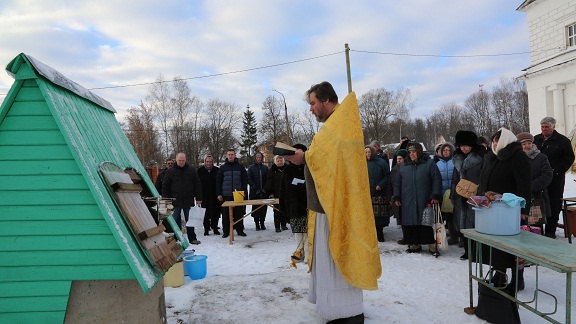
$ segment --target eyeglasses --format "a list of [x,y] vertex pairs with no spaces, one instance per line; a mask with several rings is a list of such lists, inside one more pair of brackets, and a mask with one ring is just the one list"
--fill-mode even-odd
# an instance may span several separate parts
[[173,162],[169,162],[165,164],[169,165],[168,166],[175,164]]

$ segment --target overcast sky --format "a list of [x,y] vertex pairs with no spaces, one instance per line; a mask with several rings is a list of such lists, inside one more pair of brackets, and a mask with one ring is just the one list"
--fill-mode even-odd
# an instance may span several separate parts
[[[272,89],[284,93],[289,111],[308,109],[303,94],[311,85],[325,80],[332,83],[342,99],[347,93],[345,43],[349,43],[353,90],[359,96],[371,89],[384,88],[391,90],[410,88],[415,102],[411,117],[426,117],[442,104],[454,102],[460,104],[482,84],[489,91],[503,78],[518,77],[530,63],[528,30],[525,13],[515,10],[523,1],[484,0],[480,1],[445,0],[364,1],[290,0],[275,1],[239,0],[234,1],[154,0],[75,1],[53,0],[3,0],[0,4],[0,64],[3,68],[17,55],[23,52],[50,66],[88,89],[140,84],[154,82],[161,73],[167,80],[179,76],[186,79],[194,95],[204,100],[216,98],[235,103],[242,108],[248,104],[258,112],[266,96],[282,97]],[[92,90],[110,102],[118,112],[117,119],[122,120],[126,109],[137,105],[145,98],[149,85]],[[14,80],[5,73],[0,73],[0,101],[4,98]]]

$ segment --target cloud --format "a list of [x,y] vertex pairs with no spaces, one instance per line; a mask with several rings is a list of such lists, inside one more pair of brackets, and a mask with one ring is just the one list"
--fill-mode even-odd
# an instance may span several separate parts
[[[447,101],[461,103],[481,84],[490,87],[497,84],[502,76],[513,77],[521,74],[521,69],[529,65],[529,55],[452,58],[386,54],[382,53],[406,54],[473,55],[524,52],[529,49],[528,32],[525,15],[507,2],[492,0],[472,3],[451,1],[437,2],[409,0],[401,2],[371,1],[336,3],[328,1],[258,1],[254,0],[226,1],[109,1],[71,4],[67,1],[38,1],[9,1],[0,6],[0,28],[4,31],[0,43],[0,64],[7,64],[17,53],[24,52],[51,66],[87,88],[96,88],[147,83],[152,82],[161,74],[167,79],[179,76],[188,80],[192,93],[202,99],[217,98],[235,103],[240,107],[250,104],[256,111],[267,96],[279,95],[271,90],[276,89],[285,94],[289,110],[303,110],[308,107],[302,99],[304,91],[312,84],[325,80],[332,82],[342,98],[347,91],[345,43],[349,45],[353,89],[359,94],[378,88],[410,88],[417,103],[411,116],[425,116]],[[99,95],[110,101],[118,111],[120,120],[126,110],[144,100],[148,86],[138,86],[93,90]],[[6,94],[13,80],[5,74],[0,77],[0,93]]]

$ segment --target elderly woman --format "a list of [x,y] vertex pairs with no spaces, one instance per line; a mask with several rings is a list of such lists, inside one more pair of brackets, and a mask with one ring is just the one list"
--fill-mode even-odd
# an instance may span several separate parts
[[[451,189],[454,168],[453,157],[454,147],[449,143],[442,143],[439,149],[440,154],[439,159],[436,163],[442,178],[442,194],[443,198],[451,192],[446,192]],[[454,224],[453,217],[453,211],[442,211],[442,215],[447,225],[450,237],[448,241],[449,245],[457,244],[459,239],[459,231]],[[451,199],[447,198],[445,199],[449,200]]]
[[[505,128],[501,128],[498,132],[493,135],[491,140],[492,144],[492,152],[487,153],[486,160],[481,173],[479,189],[477,194],[482,195],[489,191],[500,193],[511,193],[523,198],[526,200],[526,206],[521,209],[522,219],[527,219],[530,207],[530,199],[532,195],[531,166],[527,155],[523,152],[522,147],[513,133]],[[496,284],[501,284],[507,268],[512,268],[512,280],[508,286],[510,289],[514,289],[516,282],[516,264],[514,256],[494,248],[491,252],[483,244],[483,260],[486,262],[492,255],[492,267],[500,273],[496,280]]]
[[408,143],[408,157],[400,167],[394,179],[393,196],[392,198],[396,205],[402,208],[402,223],[405,227],[404,236],[404,240],[408,247],[406,252],[411,253],[418,252],[422,250],[421,244],[428,244],[429,252],[437,256],[438,252],[435,245],[434,231],[431,227],[422,225],[422,217],[424,210],[428,204],[438,204],[442,196],[442,181],[440,173],[436,165],[428,154],[424,154],[421,143],[414,142]]
[[[453,216],[452,225],[458,233],[461,229],[474,228],[474,219],[475,215],[471,205],[466,203],[467,198],[461,196],[456,193],[456,186],[461,179],[465,179],[477,184],[480,182],[480,175],[486,150],[484,146],[478,144],[478,137],[474,132],[465,130],[458,130],[455,136],[455,142],[456,148],[453,155],[453,162],[454,166],[450,197],[453,204]],[[461,260],[468,260],[468,246],[465,238],[460,234],[461,246],[464,247],[464,253],[460,257]]]
[[[269,168],[267,176],[266,185],[267,192],[269,193],[269,198],[280,198],[280,190],[282,182],[282,178],[285,165],[284,162],[285,162],[283,157],[277,154],[274,158],[274,165]],[[275,232],[279,233],[283,230],[288,230],[286,225],[287,221],[284,213],[278,210],[280,206],[275,205],[274,214],[274,218]]]
[[375,150],[372,146],[368,145],[365,148],[365,153],[367,162],[369,182],[375,219],[378,242],[385,242],[383,231],[383,228],[389,225],[389,216],[387,203],[385,202],[387,185],[389,180],[390,172],[388,163],[377,155]]

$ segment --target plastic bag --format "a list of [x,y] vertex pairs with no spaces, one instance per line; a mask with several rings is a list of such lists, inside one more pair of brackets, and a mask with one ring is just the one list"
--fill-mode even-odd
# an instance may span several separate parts
[[438,250],[440,251],[444,251],[448,247],[448,243],[446,235],[446,231],[443,220],[442,215],[440,208],[436,205],[435,206],[436,222],[435,227],[435,231],[436,245]]
[[422,217],[422,225],[424,226],[428,226],[433,227],[435,223],[435,213],[433,208],[431,204],[428,204],[426,208],[424,209]]
[[202,226],[206,209],[196,205],[196,206],[190,208],[189,216],[188,220],[186,224],[187,227],[198,227]]

